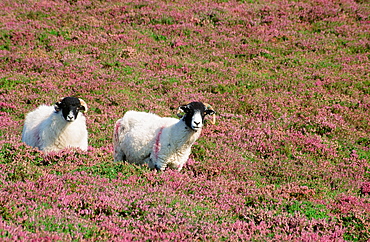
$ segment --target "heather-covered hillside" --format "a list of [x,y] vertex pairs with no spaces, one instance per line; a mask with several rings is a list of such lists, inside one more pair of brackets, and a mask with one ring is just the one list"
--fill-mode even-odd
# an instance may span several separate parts
[[[0,6],[0,237],[2,241],[211,241],[364,241],[370,240],[370,6],[366,0],[277,0],[228,0],[208,1],[180,0],[173,1],[141,0],[124,1],[112,0],[1,0]],[[170,169],[160,172],[122,162],[113,162],[112,132],[115,121],[129,110],[149,111],[162,116],[176,117],[176,107],[191,101],[210,102],[217,112],[217,125],[206,125],[194,147],[187,164],[180,172]],[[89,151],[67,150],[47,156],[20,141],[25,114],[42,104],[53,104],[63,96],[75,96],[84,99],[89,107],[86,117],[89,134]]]

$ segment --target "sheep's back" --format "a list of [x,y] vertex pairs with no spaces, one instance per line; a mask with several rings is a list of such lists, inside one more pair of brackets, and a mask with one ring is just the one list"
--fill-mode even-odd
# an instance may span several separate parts
[[54,111],[54,107],[50,106],[42,105],[36,109],[28,113],[25,118],[25,121],[22,133],[22,141],[29,145],[34,147],[38,147],[40,139],[39,135],[39,131],[41,123],[45,121]]
[[49,106],[44,105],[40,106],[36,109],[30,112],[26,115],[25,122],[25,126],[28,127],[32,127],[36,126],[49,117],[54,111],[54,107],[50,106]]
[[162,118],[155,114],[149,113],[132,111],[128,111],[120,121],[121,129],[120,140],[120,144],[128,161],[140,164],[144,163],[144,160],[148,158],[153,149],[155,138],[159,131],[163,127],[168,127],[168,126],[178,122],[178,119],[172,118]]

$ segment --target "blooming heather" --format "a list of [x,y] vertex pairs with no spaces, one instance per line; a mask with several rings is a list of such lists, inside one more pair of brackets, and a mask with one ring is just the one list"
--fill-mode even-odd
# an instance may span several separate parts
[[[91,0],[39,1],[1,0],[0,5],[0,197],[0,238],[5,241],[146,241],[366,241],[370,239],[370,115],[369,50],[370,7],[367,1],[341,0],[288,1],[252,0],[196,1],[190,0],[166,1],[105,1]],[[186,166],[181,172],[173,171],[158,172],[123,162],[113,163],[112,135],[115,121],[128,110],[153,112],[161,116],[175,116],[177,107],[191,101],[210,102],[218,112],[217,125],[205,125]],[[47,155],[20,142],[25,114],[42,104],[53,105],[54,99],[65,96],[78,96],[90,104],[90,112],[86,114],[90,148],[84,152],[69,149]]]

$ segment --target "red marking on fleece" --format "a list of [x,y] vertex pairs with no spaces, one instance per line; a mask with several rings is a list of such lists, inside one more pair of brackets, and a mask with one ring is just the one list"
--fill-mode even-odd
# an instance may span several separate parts
[[118,123],[120,122],[116,123],[115,128],[115,132],[114,133],[116,141],[118,141],[118,131],[120,127],[120,123]]
[[155,142],[154,149],[154,153],[155,159],[158,159],[158,155],[160,148],[160,137],[164,128],[164,127],[165,126],[161,127],[156,137]]

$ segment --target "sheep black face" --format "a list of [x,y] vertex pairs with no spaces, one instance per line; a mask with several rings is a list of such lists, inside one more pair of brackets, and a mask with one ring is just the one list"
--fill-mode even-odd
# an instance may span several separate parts
[[215,111],[211,109],[210,105],[204,105],[203,103],[199,102],[192,102],[188,104],[183,106],[179,106],[179,111],[185,112],[185,116],[183,117],[183,121],[184,119],[186,125],[193,130],[196,131],[200,130],[203,126],[204,121],[204,117],[207,115],[214,115]]
[[62,111],[62,115],[64,119],[68,122],[72,122],[76,120],[78,115],[79,111],[83,112],[87,112],[87,107],[85,102],[82,100],[78,98],[72,97],[67,97],[60,100],[60,101],[55,104],[55,108],[56,112],[58,112]]

